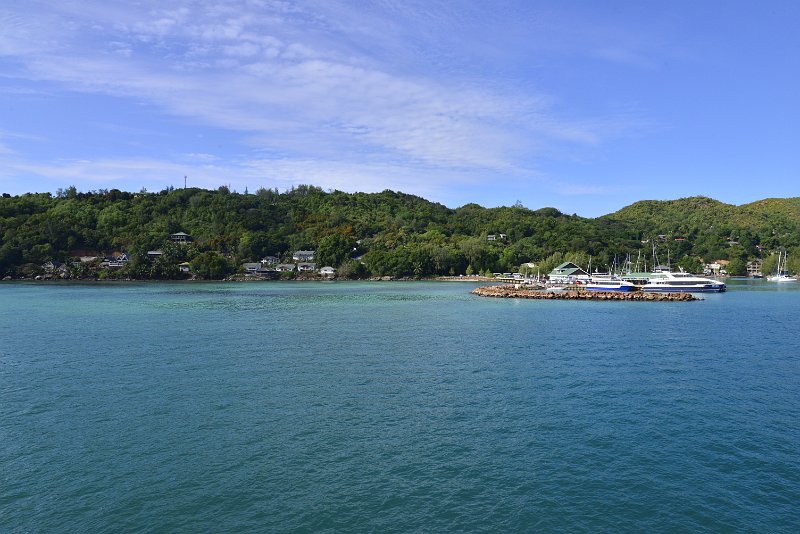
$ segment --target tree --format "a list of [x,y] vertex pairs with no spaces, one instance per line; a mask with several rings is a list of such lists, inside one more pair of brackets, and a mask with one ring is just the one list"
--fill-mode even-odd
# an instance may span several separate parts
[[233,272],[233,265],[223,256],[215,252],[208,251],[200,254],[191,261],[191,270],[198,276],[208,279],[220,279]]
[[726,267],[727,274],[734,276],[742,276],[747,275],[747,270],[745,262],[739,258],[732,258]]
[[697,258],[693,256],[685,256],[677,262],[678,267],[689,273],[702,273],[704,267],[701,261]]
[[765,275],[776,274],[778,269],[778,256],[775,254],[773,254],[763,260],[762,267],[762,273]]
[[339,278],[352,279],[357,279],[362,278],[368,274],[365,266],[359,260],[349,260],[339,266],[337,274]]
[[324,237],[320,240],[316,250],[317,263],[324,266],[328,265],[336,267],[342,264],[349,256],[355,243],[349,238],[339,233],[335,233]]

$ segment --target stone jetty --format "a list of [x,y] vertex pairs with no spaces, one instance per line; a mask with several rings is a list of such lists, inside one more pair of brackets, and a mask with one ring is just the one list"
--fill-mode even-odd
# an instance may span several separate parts
[[606,301],[641,301],[664,302],[681,302],[699,300],[690,293],[654,293],[638,291],[623,292],[619,291],[590,291],[582,290],[550,291],[524,288],[511,285],[480,286],[471,292],[480,296],[500,298],[514,298],[552,300],[583,300]]

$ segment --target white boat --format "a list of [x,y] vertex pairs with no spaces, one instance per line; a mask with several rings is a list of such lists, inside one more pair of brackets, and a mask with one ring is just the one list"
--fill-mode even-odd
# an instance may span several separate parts
[[772,276],[767,277],[767,281],[780,282],[796,282],[798,278],[795,278],[789,275],[787,269],[787,254],[788,253],[784,252],[782,257],[780,250],[779,253],[777,274]]
[[586,285],[585,290],[604,291],[632,291],[638,288],[633,283],[625,281],[616,275],[595,273],[591,277],[590,281]]
[[722,292],[726,291],[726,283],[714,279],[697,276],[689,273],[681,272],[660,271],[651,273],[648,282],[641,288],[644,292]]

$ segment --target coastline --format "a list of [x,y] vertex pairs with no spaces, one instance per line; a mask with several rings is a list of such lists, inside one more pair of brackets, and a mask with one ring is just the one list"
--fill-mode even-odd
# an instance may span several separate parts
[[495,278],[476,276],[457,276],[423,277],[419,278],[411,277],[397,277],[387,276],[349,279],[345,278],[318,276],[302,276],[291,278],[270,278],[238,274],[219,279],[208,279],[195,277],[174,279],[136,278],[98,278],[94,277],[76,278],[47,277],[33,278],[27,277],[17,278],[7,277],[0,279],[0,283],[5,282],[65,283],[78,282],[90,283],[95,282],[101,283],[114,282],[279,282],[340,281],[373,281],[396,282],[418,282],[422,281],[437,282],[495,282]]

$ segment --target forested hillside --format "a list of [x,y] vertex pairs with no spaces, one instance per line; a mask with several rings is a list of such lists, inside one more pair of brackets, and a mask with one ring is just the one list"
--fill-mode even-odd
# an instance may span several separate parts
[[[544,273],[565,259],[602,266],[644,249],[648,255],[654,242],[665,255],[693,270],[701,260],[731,259],[735,264],[788,247],[791,261],[799,259],[793,252],[800,244],[800,199],[769,199],[737,207],[699,196],[673,201],[642,201],[596,220],[566,215],[552,208],[533,210],[519,206],[487,209],[472,203],[454,210],[412,195],[388,191],[376,194],[327,192],[312,186],[300,186],[282,193],[264,188],[251,195],[227,190],[169,189],[156,193],[111,191],[78,192],[74,187],[52,194],[3,195],[0,199],[0,275],[23,276],[33,274],[48,260],[73,263],[76,256],[127,252],[132,262],[114,275],[138,278],[179,278],[175,261],[190,261],[196,274],[214,278],[235,272],[243,262],[254,261],[271,254],[286,259],[297,249],[317,250],[317,264],[338,267],[342,276],[422,276],[514,271],[524,262],[536,262]],[[195,242],[189,247],[168,246],[169,234],[181,231],[190,234]],[[147,250],[164,249],[165,257],[155,261],[146,258]]]
[[740,206],[727,204],[705,197],[691,197],[668,201],[640,201],[602,218],[616,222],[636,231],[641,239],[661,235],[665,236],[674,258],[681,258],[690,255],[710,261],[717,259],[731,259],[739,266],[749,259],[765,257],[765,272],[774,269],[772,254],[781,248],[790,252],[790,266],[795,270],[800,269],[800,258],[791,252],[800,247],[800,198],[766,199]]

